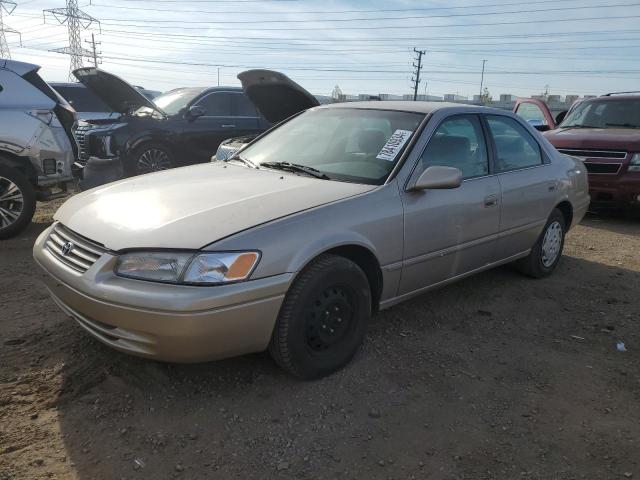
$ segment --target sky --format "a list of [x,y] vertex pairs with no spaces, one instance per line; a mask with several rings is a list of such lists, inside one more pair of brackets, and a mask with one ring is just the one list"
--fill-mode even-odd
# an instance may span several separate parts
[[[414,48],[425,51],[418,93],[433,95],[455,93],[472,97],[480,92],[482,62],[486,59],[484,85],[494,98],[503,93],[526,96],[540,93],[590,95],[640,89],[640,0],[484,0],[384,0],[79,0],[81,10],[97,20],[81,32],[82,40],[89,40],[93,32],[102,54],[102,68],[145,88],[164,91],[181,86],[209,86],[218,85],[238,86],[237,73],[253,67],[279,70],[316,95],[330,95],[337,84],[345,94],[412,94]],[[68,45],[67,27],[52,15],[43,15],[43,10],[64,7],[64,0],[16,0],[17,7],[10,16],[4,11],[4,24],[22,33],[22,47],[16,34],[7,34],[12,58],[42,65],[41,74],[47,81],[67,81],[70,56],[50,51]]]

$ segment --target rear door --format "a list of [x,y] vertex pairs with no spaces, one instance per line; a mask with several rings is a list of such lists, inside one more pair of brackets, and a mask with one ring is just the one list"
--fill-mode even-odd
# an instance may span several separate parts
[[552,114],[545,102],[537,99],[524,98],[519,98],[516,102],[513,112],[521,117],[539,131],[544,131],[551,130],[556,128],[556,123]]
[[233,132],[230,132],[230,137],[256,135],[264,130],[260,124],[260,117],[254,105],[245,94],[239,92],[232,94],[232,115],[234,119],[233,126]]
[[485,115],[486,122],[490,136],[493,153],[493,167],[501,187],[502,195],[501,201],[502,205],[500,224],[500,238],[497,245],[501,260],[521,253],[532,247],[541,231],[554,205],[555,197],[554,192],[558,187],[557,181],[553,178],[552,167],[534,136],[514,118],[501,115]]
[[441,122],[422,153],[411,179],[416,179],[427,167],[438,165],[459,168],[463,174],[463,181],[460,187],[453,189],[414,191],[404,191],[402,195],[405,217],[404,235],[405,239],[403,270],[399,294],[403,294],[429,286],[481,267],[494,261],[496,257],[495,244],[499,228],[500,208],[499,196],[500,192],[499,181],[490,173],[487,144],[480,119],[476,114],[451,115]]

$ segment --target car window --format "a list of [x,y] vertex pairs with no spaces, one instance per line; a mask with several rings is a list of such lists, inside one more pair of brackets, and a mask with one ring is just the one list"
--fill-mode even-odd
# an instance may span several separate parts
[[420,158],[420,167],[421,171],[431,166],[447,166],[457,168],[461,170],[464,178],[472,178],[488,174],[488,160],[486,144],[480,122],[477,116],[473,115],[457,116],[445,120],[440,124],[427,145]]
[[525,128],[512,118],[500,116],[487,116],[487,120],[496,148],[496,170],[498,173],[522,168],[530,167],[542,164],[542,157],[540,147],[536,140],[527,132]]
[[523,103],[518,106],[516,113],[521,117],[532,125],[536,126],[543,125],[548,126],[548,123],[540,107],[532,103]]
[[232,98],[234,115],[241,117],[257,117],[259,116],[254,105],[253,104],[246,95],[240,93],[236,94],[233,94]]
[[231,101],[233,94],[227,93],[218,93],[214,92],[205,96],[197,102],[197,105],[202,107],[206,110],[205,116],[231,116]]

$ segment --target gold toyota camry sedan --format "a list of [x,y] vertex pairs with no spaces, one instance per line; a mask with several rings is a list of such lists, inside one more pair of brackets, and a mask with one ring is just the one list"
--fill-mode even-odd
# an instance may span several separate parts
[[[560,263],[565,232],[582,218],[589,204],[586,170],[580,160],[558,153],[537,131],[512,113],[482,107],[416,102],[367,102],[316,106],[289,118],[224,161],[175,169],[115,182],[72,197],[56,212],[54,224],[40,235],[34,247],[34,259],[43,270],[52,299],[89,334],[121,352],[172,362],[199,362],[268,349],[278,364],[298,378],[317,378],[343,367],[358,352],[371,313],[489,268],[513,262],[528,276],[539,278],[550,275]],[[300,87],[282,76],[254,78],[255,103],[275,101],[287,88],[300,95]]]

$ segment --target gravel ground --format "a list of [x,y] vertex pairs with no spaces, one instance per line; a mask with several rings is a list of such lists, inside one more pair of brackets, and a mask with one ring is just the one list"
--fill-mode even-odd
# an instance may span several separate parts
[[[560,268],[551,278],[537,281],[525,278],[509,268],[500,268],[425,295],[374,316],[364,346],[351,365],[339,373],[316,382],[300,382],[287,377],[264,353],[199,365],[170,365],[129,357],[102,346],[57,309],[44,290],[30,251],[36,235],[46,227],[52,208],[39,210],[36,223],[20,236],[0,245],[0,479],[226,479],[298,478],[303,479],[611,479],[640,478],[640,300],[640,220],[626,217],[590,216],[570,233]],[[616,341],[624,341],[627,352],[617,351]]]

